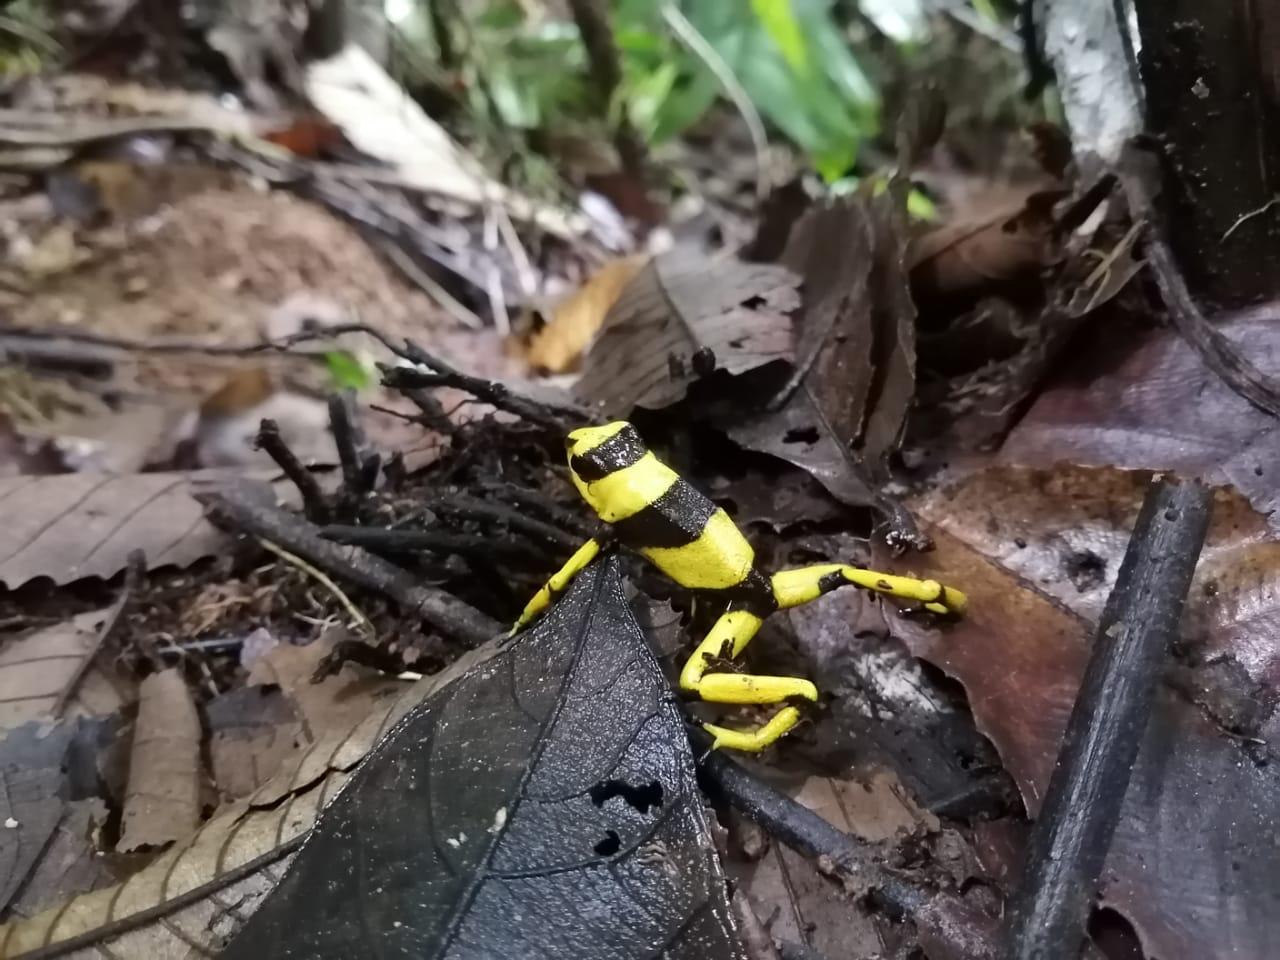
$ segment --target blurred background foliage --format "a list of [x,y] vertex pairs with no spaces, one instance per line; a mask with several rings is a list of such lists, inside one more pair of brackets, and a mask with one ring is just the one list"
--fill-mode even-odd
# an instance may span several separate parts
[[[771,138],[786,140],[827,184],[839,183],[858,171],[864,148],[883,138],[886,114],[900,109],[916,74],[937,76],[940,62],[949,60],[957,83],[965,87],[965,109],[1014,126],[1038,116],[1038,105],[1022,103],[1017,55],[1011,48],[1014,3],[991,0],[689,0],[617,0],[599,5],[609,17],[621,67],[621,81],[603,118],[591,86],[588,56],[569,10],[562,4],[517,0],[390,0],[387,14],[396,31],[401,79],[430,102],[424,84],[466,114],[477,138],[507,153],[513,133],[538,146],[553,137],[608,143],[598,124],[625,118],[651,149],[658,149],[696,128],[719,103],[728,106],[725,71],[770,129]],[[673,18],[682,18],[696,33],[693,44],[671,27]],[[975,54],[974,39],[984,48]]]

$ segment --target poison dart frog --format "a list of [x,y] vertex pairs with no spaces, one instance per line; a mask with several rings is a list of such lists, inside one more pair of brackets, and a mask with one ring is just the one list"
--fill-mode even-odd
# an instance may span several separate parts
[[579,493],[609,530],[587,541],[528,603],[511,633],[517,632],[551,604],[559,593],[609,544],[615,542],[640,554],[682,587],[725,600],[726,610],[685,664],[678,679],[681,689],[709,702],[736,704],[788,703],[764,725],[744,731],[705,723],[715,747],[758,752],[784,736],[801,719],[796,700],[817,701],[815,684],[800,678],[722,672],[713,668],[719,660],[737,658],[772,612],[805,604],[841,586],[852,585],[922,603],[926,609],[943,614],[962,614],[967,603],[964,593],[934,581],[896,576],[836,563],[816,564],[768,575],[757,568],[753,549],[727,513],[652,454],[632,424],[619,421],[572,430],[565,438],[570,476]]

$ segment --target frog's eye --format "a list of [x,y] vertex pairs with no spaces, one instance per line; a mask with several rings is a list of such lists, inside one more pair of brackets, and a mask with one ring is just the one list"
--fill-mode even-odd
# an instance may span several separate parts
[[608,475],[612,470],[602,465],[589,454],[585,456],[572,455],[570,459],[570,468],[575,475],[583,481],[589,483],[597,481]]

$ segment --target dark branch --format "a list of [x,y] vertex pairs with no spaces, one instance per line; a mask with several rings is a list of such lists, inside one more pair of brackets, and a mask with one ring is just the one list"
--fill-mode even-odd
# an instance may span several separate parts
[[329,507],[324,494],[316,478],[299,460],[283,439],[276,422],[271,419],[262,419],[254,445],[268,454],[299,491],[307,518],[316,523],[326,523],[329,517]]
[[816,862],[819,871],[854,894],[866,893],[896,916],[909,916],[919,929],[947,942],[956,955],[971,958],[993,958],[995,944],[980,922],[956,923],[954,914],[971,912],[947,894],[921,888],[888,872],[873,860],[873,851],[867,844],[837,829],[822,817],[761,781],[721,752],[713,751],[705,755],[698,770],[723,796],[725,800],[783,843]]
[[213,519],[226,528],[268,539],[328,573],[387,596],[405,610],[414,612],[430,625],[471,645],[478,645],[499,634],[502,626],[470,605],[442,591],[422,585],[412,574],[358,547],[340,545],[322,537],[318,529],[304,520],[276,507],[270,497],[248,485],[239,484],[199,495]]
[[1166,652],[1177,636],[1182,611],[1207,528],[1211,502],[1210,492],[1196,482],[1177,485],[1167,481],[1150,486],[1094,641],[1093,652],[1080,687],[1042,810],[1031,834],[1023,879],[1008,912],[1005,959],[1022,960],[1077,957],[1085,935],[1084,925],[1115,830]]

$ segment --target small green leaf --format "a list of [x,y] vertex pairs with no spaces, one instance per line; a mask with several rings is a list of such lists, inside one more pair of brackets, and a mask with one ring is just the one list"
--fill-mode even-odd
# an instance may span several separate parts
[[325,352],[324,357],[330,377],[337,388],[362,390],[370,388],[374,384],[372,372],[354,355],[345,351],[336,350]]
[[789,0],[751,0],[752,8],[769,37],[778,48],[787,64],[797,73],[803,75],[811,72],[806,42]]

